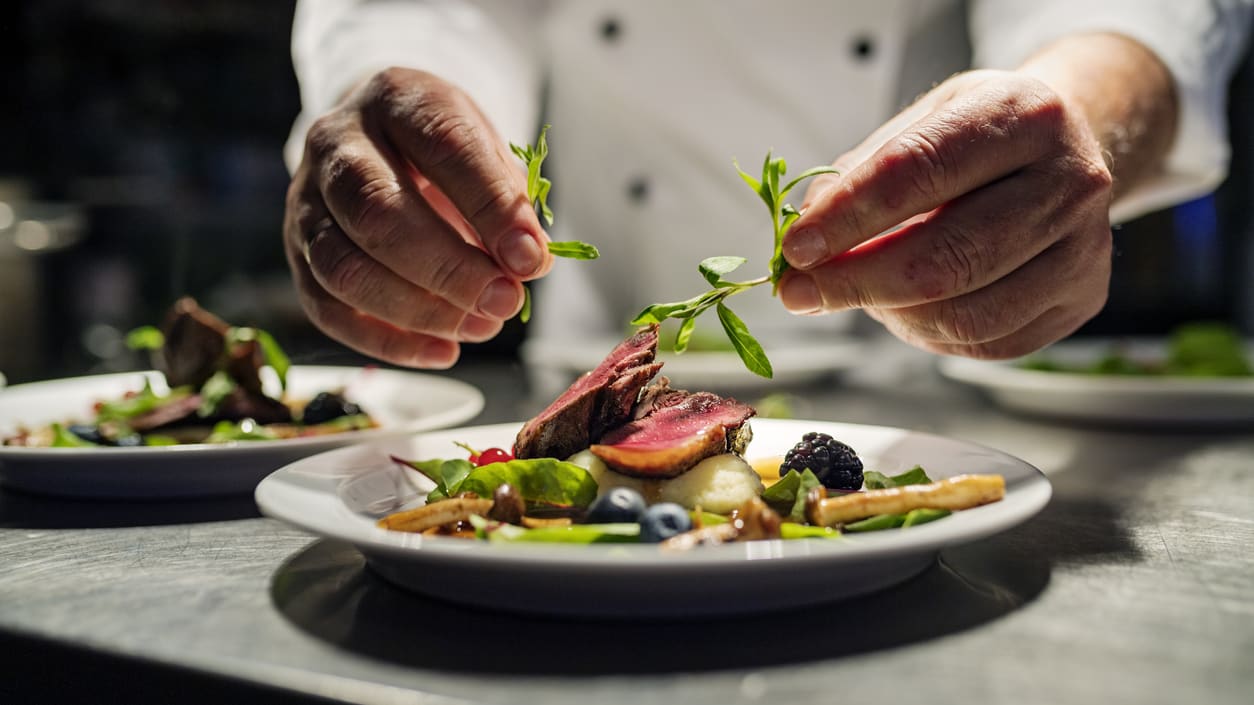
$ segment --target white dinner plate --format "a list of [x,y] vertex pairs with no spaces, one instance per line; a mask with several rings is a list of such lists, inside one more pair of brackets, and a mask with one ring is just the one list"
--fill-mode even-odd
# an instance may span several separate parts
[[[940,360],[937,367],[943,376],[984,390],[994,402],[1009,410],[1040,417],[1076,421],[1092,421],[1143,426],[1238,424],[1254,422],[1254,377],[1218,378],[1107,375],[1023,369],[1022,360],[1000,361],[982,361],[948,356]],[[1161,360],[1165,354],[1165,342],[1160,339],[1078,339],[1056,343],[1041,352],[1040,356],[1062,364],[1079,366],[1095,363],[1117,344],[1123,354],[1146,361]]]
[[[866,363],[866,342],[852,337],[831,338],[796,341],[792,344],[767,347],[765,351],[772,364],[774,376],[768,379],[750,372],[734,351],[687,351],[681,354],[659,351],[657,359],[665,364],[663,372],[678,389],[756,389],[768,386],[793,386],[815,381]],[[608,352],[622,340],[611,338],[574,342],[543,338],[526,340],[521,349],[521,357],[529,367],[554,371],[563,375],[565,383],[598,366]]]
[[[346,397],[358,404],[378,422],[379,428],[320,436],[280,440],[126,448],[35,448],[0,446],[0,484],[29,491],[68,496],[131,498],[185,497],[249,493],[265,475],[298,458],[348,444],[464,423],[479,413],[485,403],[480,391],[463,382],[433,375],[376,368],[318,366],[293,366],[288,373],[288,391],[293,398],[309,398],[322,391],[344,389]],[[163,375],[152,371],[91,376],[15,385],[0,391],[0,435],[8,436],[20,426],[32,428],[50,423],[89,419],[93,403],[142,389],[146,377],[159,392],[166,389]]]
[[509,447],[521,424],[515,423],[448,430],[339,449],[301,460],[275,472],[260,483],[255,495],[261,511],[320,535],[354,543],[377,573],[404,588],[452,601],[500,609],[551,614],[637,616],[735,614],[821,603],[872,591],[904,580],[928,568],[940,548],[986,537],[1024,521],[1045,506],[1051,494],[1050,482],[1034,467],[1005,453],[970,443],[900,429],[814,421],[755,419],[747,458],[781,456],[808,431],[824,431],[856,448],[867,468],[895,474],[921,463],[935,480],[964,473],[992,473],[1004,475],[1008,491],[1003,501],[955,513],[939,521],[905,529],[845,536],[838,539],[777,540],[734,543],[675,553],[644,544],[507,544],[388,531],[375,525],[381,515],[419,503],[431,484],[414,471],[389,460],[390,456],[412,459],[464,457],[454,440],[476,447]]

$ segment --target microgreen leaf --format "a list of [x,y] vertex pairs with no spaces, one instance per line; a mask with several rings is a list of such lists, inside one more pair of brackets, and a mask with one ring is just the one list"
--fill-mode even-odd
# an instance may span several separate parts
[[597,248],[590,244],[578,241],[558,241],[548,243],[548,251],[555,256],[580,260],[593,260],[599,258],[599,252]]
[[529,199],[538,209],[548,225],[552,225],[554,221],[553,213],[547,204],[547,198],[552,185],[550,180],[541,175],[541,167],[548,154],[546,134],[550,126],[544,125],[537,139],[535,146],[521,146],[510,142],[511,151],[525,163],[527,170],[527,194]]
[[[511,151],[527,166],[527,193],[529,201],[537,208],[547,225],[552,226],[554,222],[554,214],[546,202],[552,186],[551,181],[541,175],[542,164],[548,155],[547,132],[550,126],[546,124],[542,128],[537,138],[535,146],[510,144]],[[600,256],[596,247],[590,244],[578,241],[548,242],[548,250],[554,256],[579,260],[593,260]],[[518,316],[521,323],[527,323],[531,317],[532,303],[530,290],[524,286],[524,301]]]
[[677,332],[673,348],[674,352],[678,354],[686,351],[695,328],[696,318],[692,317],[683,320]]
[[647,307],[631,321],[632,325],[659,323],[668,318],[683,319],[676,341],[676,352],[686,348],[692,320],[716,305],[725,332],[746,367],[755,373],[768,378],[773,375],[772,367],[761,345],[748,331],[742,320],[723,302],[729,297],[761,284],[771,283],[773,295],[777,293],[778,284],[788,265],[782,254],[782,242],[785,234],[801,214],[785,200],[789,192],[805,179],[824,173],[839,173],[831,167],[821,166],[808,169],[780,187],[788,168],[784,158],[775,158],[769,150],[762,163],[761,177],[757,178],[744,171],[736,160],[732,162],[740,177],[765,203],[771,216],[773,231],[773,247],[767,275],[756,279],[737,282],[725,280],[724,276],[737,268],[747,260],[739,257],[713,257],[700,262],[699,271],[712,289],[701,295],[685,301],[654,304]]
[[780,194],[785,196],[797,185],[808,178],[822,174],[839,174],[839,171],[832,167],[828,166],[817,166],[804,171],[787,184]]
[[733,256],[718,256],[705,259],[699,264],[699,271],[712,286],[717,287],[727,284],[722,280],[723,276],[735,270],[747,261],[745,258]]
[[164,335],[161,330],[153,326],[149,325],[139,327],[132,330],[126,335],[126,344],[129,349],[136,350],[154,350],[162,348],[164,344]]
[[743,321],[724,304],[720,302],[717,307],[717,314],[728,337],[745,366],[752,372],[766,378],[773,378],[773,368],[761,345],[749,332]]
[[520,322],[527,323],[531,316],[532,303],[530,289],[524,286],[523,288],[524,294],[524,299],[522,307],[518,315]]

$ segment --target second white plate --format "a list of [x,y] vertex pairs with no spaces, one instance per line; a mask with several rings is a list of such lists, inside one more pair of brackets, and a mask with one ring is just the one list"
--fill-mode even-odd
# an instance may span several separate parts
[[[46,494],[86,497],[139,498],[206,496],[249,493],[265,475],[293,460],[339,446],[463,423],[481,412],[485,400],[478,390],[463,382],[434,375],[375,368],[316,366],[295,366],[289,371],[288,392],[296,398],[310,398],[319,392],[342,389],[380,424],[376,429],[283,440],[125,448],[35,448],[0,446],[0,480],[5,486]],[[88,418],[93,403],[141,389],[146,378],[158,389],[164,389],[164,378],[157,372],[134,372],[65,379],[10,386],[0,392],[0,435],[8,435],[19,426],[36,427],[49,423]]]
[[[1254,423],[1254,377],[1214,378],[1108,375],[1023,369],[1021,360],[988,362],[950,356],[939,360],[938,369],[944,377],[984,390],[995,403],[1009,410],[1053,419],[1164,427],[1176,425],[1237,424]],[[1094,364],[1110,350],[1115,341],[1104,339],[1083,339],[1056,343],[1041,353],[1046,357],[1068,365]],[[1157,339],[1118,340],[1121,350],[1132,356],[1149,360],[1161,359],[1165,352],[1165,342]]]

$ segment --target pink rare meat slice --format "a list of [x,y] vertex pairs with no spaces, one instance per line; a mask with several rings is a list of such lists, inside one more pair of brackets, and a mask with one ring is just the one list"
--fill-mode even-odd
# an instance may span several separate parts
[[651,325],[622,342],[594,369],[577,380],[541,413],[526,423],[516,437],[513,453],[519,459],[546,457],[565,458],[586,448],[608,430],[617,427],[631,418],[632,410],[640,391],[662,366],[655,361],[659,327]]
[[749,428],[746,421],[756,413],[752,407],[730,398],[723,398],[708,392],[690,392],[670,389],[666,378],[661,378],[659,383],[645,390],[644,397],[637,406],[636,419],[607,433],[589,449],[610,467],[623,474],[652,478],[668,478],[681,474],[703,459],[732,451],[742,451],[748,440]]

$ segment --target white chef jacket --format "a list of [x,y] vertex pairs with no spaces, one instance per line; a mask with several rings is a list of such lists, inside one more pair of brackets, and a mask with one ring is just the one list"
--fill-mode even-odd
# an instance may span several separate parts
[[[301,0],[294,23],[293,54],[304,106],[286,150],[291,167],[297,163],[307,125],[362,78],[391,65],[425,69],[457,84],[473,97],[506,140],[532,143],[541,120],[552,124],[545,173],[553,179],[554,239],[580,239],[599,246],[603,258],[594,262],[557,262],[551,275],[538,284],[534,336],[623,331],[628,320],[646,304],[688,298],[708,288],[695,267],[705,257],[736,254],[750,259],[736,274],[746,279],[765,273],[773,239],[768,210],[737,176],[732,159],[754,174],[768,149],[788,160],[791,173],[832,161],[932,85],[967,67],[1012,69],[1040,47],[1070,32],[1103,31],[1129,35],[1157,53],[1177,81],[1181,100],[1180,128],[1163,173],[1120,200],[1111,213],[1116,222],[1212,191],[1225,175],[1229,156],[1224,94],[1254,9],[1254,0],[849,0],[838,2],[725,0]],[[793,317],[761,287],[728,301],[758,336],[839,330],[851,323],[849,316]],[[804,197],[804,183],[788,199],[796,205]]]

